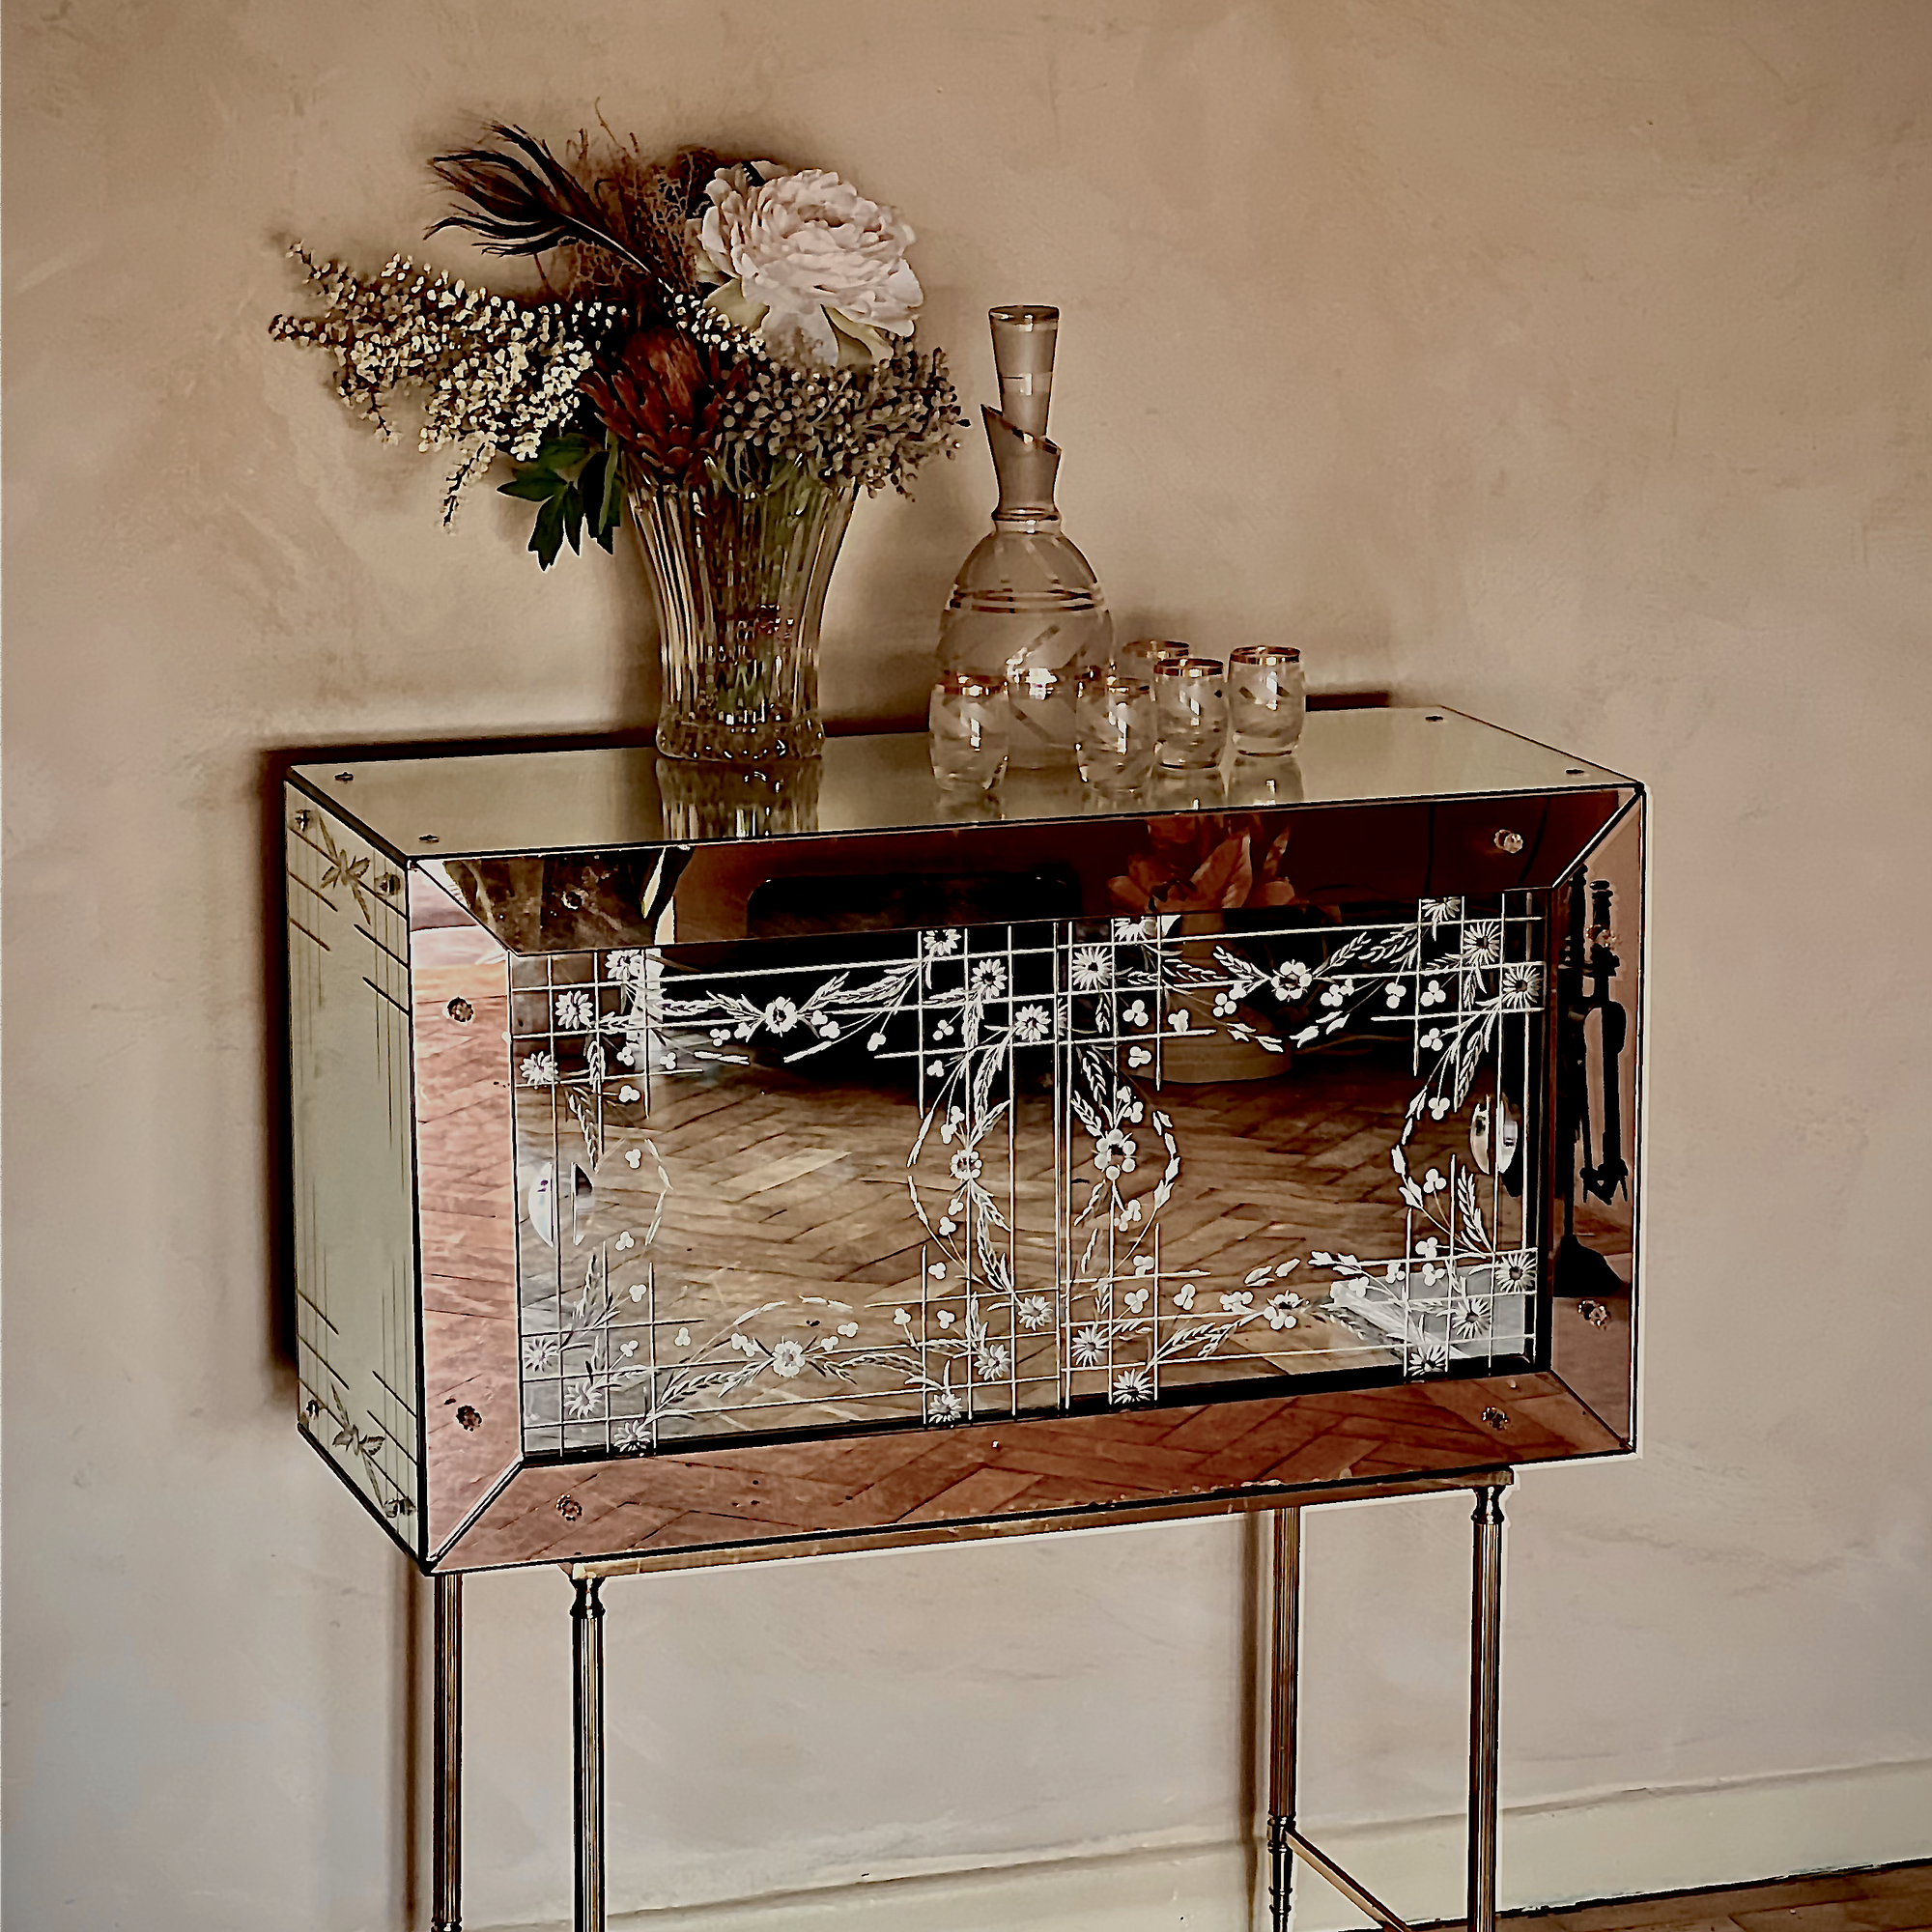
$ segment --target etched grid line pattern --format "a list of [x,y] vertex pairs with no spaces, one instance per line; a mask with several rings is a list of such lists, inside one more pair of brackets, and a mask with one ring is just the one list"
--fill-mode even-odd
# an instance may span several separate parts
[[[749,944],[701,968],[656,950],[549,955],[513,962],[525,1442],[530,1454],[645,1451],[697,1435],[846,1427],[868,1418],[952,1422],[1198,1394],[1203,1384],[1321,1369],[1418,1375],[1520,1355],[1532,1342],[1537,1230],[1525,1216],[1535,1055],[1543,1009],[1543,917],[1534,894],[1483,903],[1425,899],[1405,915],[1334,926],[1251,914],[1225,931],[1166,918],[931,929],[815,964]],[[1340,1076],[1249,1086],[1318,1048],[1342,1057]],[[1335,1209],[1339,1196],[1351,1251],[1314,1246]],[[1350,1079],[1348,1055],[1378,1054],[1375,1078]]]

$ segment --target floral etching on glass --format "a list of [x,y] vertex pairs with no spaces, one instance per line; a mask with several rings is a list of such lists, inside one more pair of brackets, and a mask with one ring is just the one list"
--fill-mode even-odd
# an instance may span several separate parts
[[[1541,919],[1521,895],[1506,903],[1424,898],[1400,917],[1315,923],[1262,908],[1205,937],[1182,916],[924,929],[817,966],[791,963],[782,947],[742,947],[714,966],[655,948],[554,957],[512,1043],[521,1119],[555,1122],[530,1186],[526,1249],[553,1288],[525,1293],[526,1436],[536,1445],[634,1453],[719,1433],[894,1421],[934,1424],[1187,1399],[1227,1378],[1323,1367],[1418,1376],[1526,1350],[1539,1283],[1521,1099],[1543,998]],[[1374,1249],[1270,1234],[1277,1222],[1239,1206],[1223,1215],[1236,1245],[1197,1258],[1224,1193],[1217,1164],[1253,1159],[1212,1126],[1224,1092],[1189,1057],[1236,1046],[1282,1082],[1270,1105],[1293,1109],[1297,1055],[1385,1049],[1399,1042],[1411,1077],[1387,1106],[1380,1208]],[[815,1146],[785,1096],[823,1091],[836,1110],[865,1078],[904,1111],[896,1210],[883,1144]],[[679,1189],[684,1146],[706,1149],[703,1180]],[[767,1259],[766,1223],[805,1245]],[[849,1218],[815,1206],[862,1183]],[[759,1127],[718,1125],[736,1107]]]

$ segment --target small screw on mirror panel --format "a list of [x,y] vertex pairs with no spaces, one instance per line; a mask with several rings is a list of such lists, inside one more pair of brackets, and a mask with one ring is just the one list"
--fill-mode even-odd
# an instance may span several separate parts
[[293,828],[298,832],[306,832],[313,822],[311,812],[304,809],[295,811],[292,820]]
[[377,879],[377,889],[387,895],[393,895],[399,892],[401,885],[401,878],[393,872],[385,872]]
[[335,781],[342,783],[354,782],[354,773],[350,771],[343,771],[334,774]]
[[582,1516],[582,1507],[573,1495],[565,1494],[557,1499],[554,1506],[556,1512],[566,1522],[575,1522]]
[[1509,1426],[1509,1419],[1505,1411],[1498,1407],[1489,1406],[1481,1413],[1481,1420],[1493,1431],[1500,1433],[1506,1431]]
[[457,1408],[455,1419],[464,1430],[472,1432],[479,1427],[482,1419],[478,1410],[470,1406],[465,1405]]
[[435,844],[440,842],[439,836],[434,834],[419,835],[419,842],[427,844]]
[[474,1016],[474,1009],[470,1002],[459,995],[450,999],[446,1004],[445,1011],[452,1020],[460,1024],[468,1024]]
[[1577,1313],[1588,1323],[1597,1327],[1606,1326],[1610,1320],[1610,1312],[1607,1306],[1602,1302],[1593,1300],[1582,1300],[1577,1303]]
[[1505,828],[1496,830],[1493,836],[1493,842],[1497,850],[1510,855],[1520,854],[1524,848],[1524,839],[1520,832]]

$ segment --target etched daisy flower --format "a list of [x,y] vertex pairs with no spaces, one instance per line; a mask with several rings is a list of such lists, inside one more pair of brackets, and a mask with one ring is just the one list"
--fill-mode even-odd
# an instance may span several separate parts
[[1419,901],[1418,915],[1432,932],[1460,917],[1463,902],[1460,897],[1426,897]]
[[1122,1371],[1115,1377],[1110,1392],[1113,1403],[1123,1405],[1140,1405],[1150,1403],[1155,1398],[1151,1375],[1145,1368],[1134,1368]]
[[558,1065],[554,1055],[546,1051],[538,1051],[527,1056],[521,1062],[520,1072],[525,1083],[534,1089],[556,1085],[558,1080]]
[[770,1367],[780,1378],[790,1378],[796,1377],[807,1363],[806,1345],[786,1336],[772,1346],[770,1352]]
[[1049,1326],[1052,1317],[1051,1305],[1045,1296],[1037,1294],[1021,1298],[1018,1304],[1018,1318],[1023,1328],[1033,1332]]
[[1495,1269],[1495,1283],[1499,1292],[1512,1294],[1526,1293],[1535,1287],[1537,1256],[1533,1250],[1526,1250],[1502,1254],[1497,1259]]
[[591,1417],[598,1408],[598,1396],[594,1381],[588,1375],[571,1379],[565,1390],[565,1408],[568,1416],[581,1419]]
[[526,1338],[523,1347],[524,1367],[526,1374],[541,1375],[549,1372],[555,1364],[558,1347],[557,1338],[553,1334],[540,1334]]
[[1453,1331],[1459,1339],[1475,1339],[1485,1337],[1491,1333],[1492,1322],[1492,1306],[1489,1297],[1477,1295],[1459,1303],[1452,1316]]
[[648,955],[643,950],[630,949],[609,952],[606,957],[607,970],[611,979],[621,983],[637,983],[646,977]]
[[1070,1353],[1075,1364],[1084,1367],[1095,1366],[1105,1361],[1108,1351],[1108,1338],[1104,1329],[1097,1324],[1089,1324],[1075,1331],[1070,1341]]
[[982,959],[974,965],[972,972],[973,988],[977,996],[985,999],[997,998],[1005,992],[1007,984],[1007,969],[1004,961],[996,959]]
[[974,1365],[976,1373],[981,1380],[999,1380],[1007,1376],[1010,1359],[1008,1348],[1003,1343],[985,1342],[975,1350]]
[[927,932],[923,935],[925,952],[929,957],[946,957],[959,952],[964,933],[959,929],[948,929]]
[[1464,925],[1459,956],[1463,966],[1478,970],[1487,970],[1500,962],[1502,940],[1500,922],[1494,921],[1476,921]]
[[957,1392],[948,1386],[929,1392],[927,1411],[929,1421],[951,1422],[960,1420],[965,1413],[963,1402]]
[[790,1031],[800,1020],[800,1010],[797,1005],[788,998],[779,997],[772,1000],[763,1010],[764,1025],[774,1033],[782,1034]]
[[1118,1127],[1109,1129],[1097,1142],[1093,1163],[1111,1181],[1134,1171],[1137,1155],[1137,1142]]
[[1076,947],[1072,952],[1069,969],[1070,981],[1076,990],[1093,991],[1106,984],[1112,976],[1112,962],[1109,949],[1102,945],[1093,944]]
[[615,1446],[620,1453],[637,1453],[647,1451],[651,1446],[651,1429],[648,1421],[640,1417],[625,1421],[616,1432]]
[[1432,1374],[1445,1370],[1448,1362],[1448,1343],[1446,1337],[1417,1331],[1410,1333],[1407,1365],[1408,1374]]
[[1505,1010],[1529,1010],[1538,1004],[1541,992],[1541,967],[1533,962],[1520,962],[1503,966],[1499,982],[1498,1003]]
[[1050,1014],[1044,1006],[1030,1006],[1020,1009],[1015,1016],[1012,1031],[1015,1041],[1021,1043],[1035,1043],[1046,1039],[1051,1028]]
[[555,1023],[559,1030],[585,1030],[593,1025],[596,1017],[595,1003],[588,991],[574,989],[557,993],[554,1002]]
[[1283,1293],[1271,1298],[1263,1311],[1270,1328],[1277,1330],[1291,1329],[1297,1324],[1298,1315],[1304,1304],[1301,1296],[1294,1293]]
[[956,1179],[965,1182],[977,1179],[982,1172],[983,1162],[978,1151],[968,1147],[954,1153],[950,1162],[951,1172]]

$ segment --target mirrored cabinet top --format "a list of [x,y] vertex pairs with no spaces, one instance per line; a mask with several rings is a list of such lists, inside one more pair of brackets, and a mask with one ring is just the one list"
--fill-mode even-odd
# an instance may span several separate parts
[[1025,824],[1296,805],[1322,805],[1605,788],[1632,784],[1618,774],[1441,707],[1313,711],[1297,753],[1275,759],[1237,759],[1222,771],[1161,775],[1132,793],[1104,792],[1085,784],[1074,771],[1011,772],[991,795],[956,793],[934,781],[923,731],[839,738],[827,743],[822,758],[756,770],[696,765],[659,757],[649,747],[382,756],[298,765],[291,780],[401,860],[723,842],[754,838],[910,831],[980,823]]

